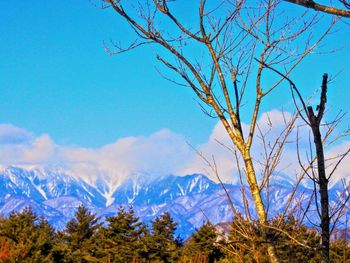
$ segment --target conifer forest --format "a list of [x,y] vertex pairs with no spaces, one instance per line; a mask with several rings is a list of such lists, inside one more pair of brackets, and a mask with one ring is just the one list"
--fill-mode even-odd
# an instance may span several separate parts
[[[268,262],[267,252],[259,228],[239,217],[225,227],[227,231],[222,231],[217,227],[207,222],[185,241],[175,234],[177,224],[168,213],[164,213],[148,224],[143,223],[135,216],[132,208],[120,207],[119,211],[115,216],[107,217],[104,223],[97,216],[84,206],[79,206],[74,218],[67,223],[65,229],[56,232],[45,219],[37,217],[29,207],[20,212],[11,214],[8,218],[2,218],[0,222],[0,262],[68,262],[159,262],[174,262],[185,263],[196,262],[200,263],[219,262]],[[315,231],[297,223],[292,217],[284,220],[282,229],[275,231],[270,231],[269,235],[274,236],[280,262],[320,262],[321,256],[318,249],[320,242],[320,235]],[[350,255],[350,248],[345,238],[339,238],[330,244],[330,257],[333,262],[348,262]],[[248,239],[248,230],[255,233],[254,247],[250,246],[252,240]]]

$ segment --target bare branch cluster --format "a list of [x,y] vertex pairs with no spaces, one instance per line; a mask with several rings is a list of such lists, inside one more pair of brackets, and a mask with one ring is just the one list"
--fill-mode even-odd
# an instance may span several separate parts
[[[111,8],[126,21],[136,37],[135,41],[125,47],[113,42],[110,49],[106,44],[106,50],[111,54],[126,52],[145,45],[152,45],[155,49],[157,60],[169,70],[171,75],[181,79],[181,85],[189,87],[200,101],[202,108],[208,115],[219,119],[232,142],[232,148],[238,162],[242,162],[243,175],[249,186],[249,192],[254,202],[260,225],[267,225],[267,208],[263,201],[262,190],[268,187],[271,176],[280,162],[283,147],[295,123],[295,119],[287,124],[285,129],[272,145],[265,144],[265,162],[259,163],[264,169],[259,183],[251,151],[253,142],[258,136],[264,143],[266,134],[256,125],[263,99],[281,84],[288,77],[295,67],[308,55],[315,50],[318,45],[329,33],[338,19],[334,18],[320,34],[310,31],[321,19],[318,15],[310,15],[306,12],[297,17],[290,17],[277,0],[257,1],[253,3],[245,0],[200,1],[189,22],[184,19],[176,12],[178,1],[158,0],[131,1],[111,0],[103,0],[103,8]],[[248,129],[243,128],[242,115],[242,108],[252,103],[252,90],[254,95],[252,109],[245,108],[245,112],[250,114]],[[278,262],[272,242],[266,234],[268,252],[272,262]],[[312,115],[311,108],[308,116],[313,117],[318,124],[323,115],[324,108],[321,103],[317,116]],[[279,73],[277,78],[268,78],[271,76],[267,70],[272,68]],[[216,171],[215,158],[212,162],[208,162],[211,166],[212,170]],[[175,84],[180,82],[174,79]]]

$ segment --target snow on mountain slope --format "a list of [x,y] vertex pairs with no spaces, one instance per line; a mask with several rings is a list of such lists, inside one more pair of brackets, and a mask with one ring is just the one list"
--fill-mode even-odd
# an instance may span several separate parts
[[82,180],[78,180],[60,170],[38,169],[39,168],[26,169],[10,166],[0,174],[0,181],[1,185],[0,190],[0,197],[8,195],[12,196],[14,195],[24,197],[35,200],[39,202],[42,202],[46,200],[63,196],[72,196],[77,198],[80,200],[100,206],[105,204],[106,200],[95,188],[89,185]]
[[[195,174],[183,176],[176,176],[172,175],[157,177],[139,173],[133,175],[118,187],[114,189],[103,180],[97,181],[94,186],[86,182],[80,176],[76,176],[60,168],[24,167],[12,167],[0,168],[0,214],[6,216],[13,211],[18,211],[27,206],[31,206],[36,214],[45,216],[52,225],[59,229],[63,228],[68,220],[73,217],[78,206],[84,204],[93,212],[102,217],[115,215],[120,206],[133,206],[136,216],[140,217],[144,222],[149,222],[159,215],[165,212],[170,212],[175,221],[179,223],[178,232],[182,237],[186,237],[208,220],[214,224],[232,220],[233,214],[227,196],[221,185],[212,181],[202,174]],[[263,198],[269,206],[269,216],[275,215],[283,210],[293,189],[293,184],[278,181],[271,185],[269,194],[263,192]],[[242,186],[225,184],[234,206],[240,213],[244,211],[241,194]],[[306,200],[310,200],[313,190],[301,187],[295,195]],[[338,185],[330,195],[332,200],[336,201],[341,187]],[[249,195],[247,195],[248,202],[252,203]],[[254,216],[254,209],[250,209],[253,216]]]
[[210,180],[204,175],[196,174],[197,175],[177,176],[171,175],[157,179],[147,181],[139,175],[138,177],[127,180],[124,184],[117,189],[113,195],[115,199],[114,204],[130,204],[137,205],[160,204],[171,201],[179,197],[193,195],[202,193],[211,194],[214,190],[218,188],[217,184]]

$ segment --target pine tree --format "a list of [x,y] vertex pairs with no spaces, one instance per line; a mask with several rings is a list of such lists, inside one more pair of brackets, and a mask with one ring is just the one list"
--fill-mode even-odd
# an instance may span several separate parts
[[143,223],[139,221],[139,218],[134,216],[134,210],[130,207],[128,211],[123,207],[120,207],[116,216],[107,217],[108,226],[102,228],[98,236],[99,248],[96,255],[103,258],[109,262],[132,262],[147,257],[146,250],[143,239],[147,234],[147,228]]
[[269,235],[269,240],[272,240],[278,252],[278,256],[282,262],[320,262],[321,259],[319,251],[320,245],[320,238],[315,231],[299,224],[297,220],[292,216],[284,218],[281,222],[279,217],[269,220],[269,227],[264,230],[262,226],[257,222],[251,222],[245,221],[242,217],[238,217],[233,220],[229,241],[228,251],[229,257],[233,257],[232,261],[255,262],[268,262],[268,257],[266,247],[266,239],[263,234],[264,233]]
[[150,254],[150,258],[153,260],[158,260],[164,262],[172,262],[176,261],[177,257],[177,250],[180,244],[179,239],[175,239],[175,232],[177,224],[173,220],[168,212],[166,212],[160,216],[155,219],[152,223],[152,229],[150,238],[148,243]]
[[65,233],[68,241],[73,250],[80,249],[83,247],[84,242],[91,239],[91,238],[98,228],[99,228],[100,224],[98,223],[99,219],[96,215],[90,212],[86,206],[79,206],[74,218],[69,221],[66,226]]
[[220,244],[216,230],[214,226],[209,222],[207,222],[191,236],[184,248],[185,255],[189,257],[191,261],[200,262],[214,262],[220,259],[223,255],[220,249],[221,244]]
[[330,253],[332,262],[349,262],[350,260],[350,242],[344,238],[342,237],[340,238],[331,244],[331,248]]
[[62,257],[62,253],[66,259],[62,262],[68,262],[72,261],[77,262],[87,262],[94,261],[93,255],[95,247],[93,244],[93,238],[97,231],[100,227],[99,218],[94,213],[90,212],[88,208],[83,205],[79,206],[74,218],[67,223],[64,231],[59,233],[58,236],[60,240],[64,241],[64,244],[60,244],[56,249],[55,254],[56,258]]
[[10,262],[52,262],[52,253],[51,255],[54,239],[54,231],[45,219],[41,218],[40,221],[30,207],[26,207],[22,212],[14,212],[10,214],[9,218],[2,218],[0,222],[0,236],[3,240],[2,251],[6,250],[6,246],[10,248],[10,253],[12,257]]
[[41,262],[43,258],[42,259],[42,255],[48,255],[45,259],[47,262],[52,260],[52,250],[55,245],[55,232],[53,228],[43,216],[39,220],[38,224],[36,226],[36,232],[37,232],[36,236],[35,251],[33,257],[34,258],[33,262]]
[[[303,225],[298,224],[297,220],[292,216],[283,220],[283,224],[279,227],[284,231],[278,234],[276,240],[278,251],[281,259],[287,260],[289,262],[321,262],[320,243],[320,237],[315,230],[313,230]],[[283,233],[288,233],[288,236]],[[300,245],[304,244],[305,246]]]

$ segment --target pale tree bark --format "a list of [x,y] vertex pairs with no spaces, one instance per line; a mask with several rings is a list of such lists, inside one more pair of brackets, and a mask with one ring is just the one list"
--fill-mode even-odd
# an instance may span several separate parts
[[345,9],[342,9],[330,6],[320,4],[312,0],[283,0],[306,8],[314,9],[314,10],[329,14],[339,16],[346,18],[350,18],[350,10],[349,12],[350,6],[350,2],[346,2],[345,0],[340,2],[344,5]]
[[[250,189],[251,194],[253,198],[259,219],[259,221],[263,227],[268,224],[267,220],[267,216],[264,203],[263,203],[261,194],[258,183],[256,177],[256,175],[253,164],[252,159],[250,152],[246,151],[247,152],[243,155],[245,166],[247,170],[247,179]],[[268,251],[268,254],[270,258],[270,261],[274,263],[279,261],[275,247],[273,244],[269,243],[267,247]],[[273,241],[271,240],[266,240],[271,242]]]
[[[135,33],[136,39],[133,43],[125,48],[111,42],[112,48],[105,44],[106,49],[111,55],[129,51],[140,46],[149,45],[167,51],[168,55],[157,51],[157,59],[180,78],[182,86],[186,86],[191,89],[200,101],[203,109],[207,114],[220,120],[235,149],[239,152],[244,164],[245,177],[254,203],[256,213],[262,228],[267,227],[269,222],[265,205],[263,201],[261,192],[263,183],[259,184],[258,177],[255,168],[251,148],[254,141],[258,117],[263,99],[283,81],[283,77],[277,78],[268,85],[262,82],[265,77],[264,67],[266,63],[278,66],[284,70],[284,74],[289,75],[298,64],[309,54],[313,51],[329,32],[336,21],[334,20],[312,42],[306,35],[311,34],[312,27],[317,23],[315,16],[285,19],[279,16],[278,10],[280,2],[271,0],[261,1],[260,6],[250,5],[246,0],[199,1],[198,9],[194,13],[192,21],[197,21],[190,26],[182,22],[172,11],[171,4],[177,4],[177,1],[158,0],[148,1],[133,1],[103,0],[105,8],[111,7],[117,14],[125,20]],[[251,87],[255,90],[255,103],[250,111],[251,115],[248,131],[244,131],[241,116],[241,111],[245,102],[243,98],[246,90]],[[271,262],[279,262],[273,242],[269,236],[265,234],[268,254]],[[193,49],[202,51],[203,55],[197,60],[193,53]],[[293,46],[299,38],[308,40]],[[165,30],[161,25],[166,21]],[[180,81],[169,79],[176,83]],[[192,51],[187,49],[192,46]],[[280,18],[281,22],[275,22]]]

